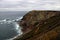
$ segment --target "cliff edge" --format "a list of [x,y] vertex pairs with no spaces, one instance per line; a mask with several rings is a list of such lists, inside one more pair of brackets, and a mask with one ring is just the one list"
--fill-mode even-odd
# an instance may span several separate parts
[[38,10],[34,10],[27,13],[27,14],[23,16],[23,17],[19,23],[22,28],[23,34],[24,35],[19,36],[13,40],[60,40],[60,11],[49,11],[45,10],[39,11],[40,10],[36,11]]

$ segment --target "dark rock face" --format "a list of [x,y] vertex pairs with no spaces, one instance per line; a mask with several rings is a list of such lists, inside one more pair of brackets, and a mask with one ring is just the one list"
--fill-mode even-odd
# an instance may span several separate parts
[[20,26],[22,26],[23,30],[22,28],[23,33],[24,34],[20,36],[13,40],[60,40],[60,11],[45,11],[47,10],[43,11],[38,11],[34,10],[29,12],[25,15],[24,15],[20,22]]

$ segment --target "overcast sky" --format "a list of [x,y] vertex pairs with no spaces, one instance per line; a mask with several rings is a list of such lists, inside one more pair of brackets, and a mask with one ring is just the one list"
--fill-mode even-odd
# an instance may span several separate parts
[[10,11],[14,11],[17,10],[22,11],[35,10],[60,10],[60,0],[0,0],[0,11],[8,11],[6,10]]

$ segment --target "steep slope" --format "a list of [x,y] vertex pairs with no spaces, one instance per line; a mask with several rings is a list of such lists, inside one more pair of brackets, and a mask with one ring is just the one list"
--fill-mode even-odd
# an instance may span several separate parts
[[29,12],[25,15],[24,15],[20,22],[20,26],[24,29],[22,29],[23,33],[24,34],[20,36],[13,40],[60,40],[60,11],[38,11],[34,10]]

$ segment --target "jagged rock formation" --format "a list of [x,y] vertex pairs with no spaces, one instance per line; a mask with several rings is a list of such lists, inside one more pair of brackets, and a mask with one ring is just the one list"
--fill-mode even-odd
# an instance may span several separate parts
[[23,33],[24,34],[13,40],[60,40],[60,11],[46,11],[48,10],[44,11],[38,11],[34,10],[29,12],[25,15],[24,15],[20,22],[20,26],[22,26],[23,30],[22,28]]

